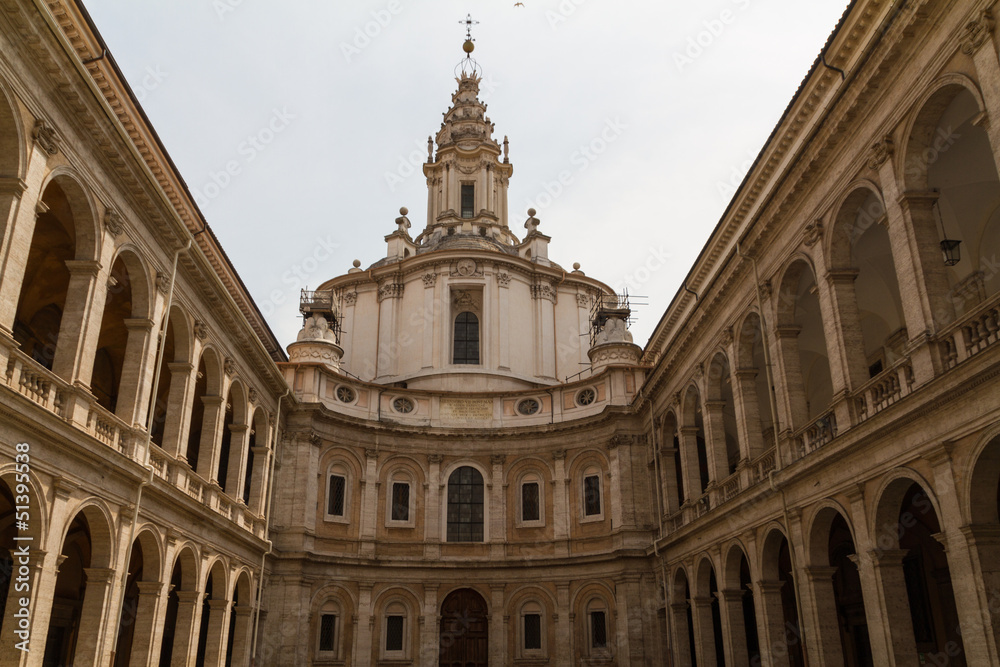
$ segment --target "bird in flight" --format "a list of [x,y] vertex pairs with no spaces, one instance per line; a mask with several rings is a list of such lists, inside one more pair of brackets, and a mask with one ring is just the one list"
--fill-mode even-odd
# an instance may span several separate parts
[[523,2],[517,2],[513,5],[516,7],[524,7],[524,6]]

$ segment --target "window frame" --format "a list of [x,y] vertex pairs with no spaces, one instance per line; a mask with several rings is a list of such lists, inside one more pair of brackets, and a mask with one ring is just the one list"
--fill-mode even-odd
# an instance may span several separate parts
[[[606,501],[603,476],[604,478],[603,470],[594,466],[585,469],[581,477],[580,490],[580,523],[598,522],[603,521],[605,517]],[[596,478],[598,494],[599,512],[594,514],[587,514],[587,478]]]
[[[348,466],[341,461],[336,461],[327,466],[323,505],[325,522],[349,524],[351,515],[351,490],[352,478]],[[334,476],[344,477],[343,515],[330,514],[331,488],[332,480]]]
[[[462,219],[474,219],[476,216],[476,188],[474,182],[461,182],[459,190],[459,217]],[[470,195],[471,199],[470,207],[467,216],[466,211],[465,199],[467,191]]]
[[[381,632],[378,643],[379,649],[379,659],[389,661],[404,661],[410,659],[410,615],[408,607],[402,601],[396,600],[385,605],[381,614]],[[402,637],[400,650],[388,650],[388,625],[390,617],[402,617]]]
[[[336,663],[342,661],[343,657],[342,651],[344,619],[343,609],[340,601],[333,597],[324,601],[316,611],[315,641],[314,645],[315,651],[315,662],[319,664]],[[324,616],[333,616],[334,622],[332,643],[333,648],[329,650],[322,649],[322,632],[323,620]]]
[[[482,366],[482,318],[472,309],[467,308],[456,313],[452,320],[451,343],[451,362],[453,366]],[[469,361],[459,361],[457,355],[458,333],[457,328],[459,324],[458,319],[464,315],[469,315],[475,319],[476,333],[476,340],[475,338],[476,349],[475,362]],[[470,342],[467,338],[462,341],[468,346]],[[469,323],[465,322],[463,326],[468,327]],[[467,353],[464,358],[470,358]]]
[[[547,629],[545,607],[542,603],[535,599],[530,599],[522,604],[518,612],[517,641],[518,657],[524,659],[544,659],[548,658],[547,645]],[[527,648],[526,618],[531,615],[539,616],[539,648]]]
[[[586,649],[589,656],[596,658],[606,658],[611,657],[615,645],[613,629],[613,620],[610,604],[598,593],[586,603],[584,610],[584,622],[586,626]],[[594,619],[594,613],[603,613],[604,621],[604,634],[605,642],[603,646],[595,646]]]
[[[416,483],[410,472],[404,469],[397,469],[390,472],[386,478],[385,509],[385,527],[390,528],[413,528],[415,524],[416,504]],[[394,489],[396,484],[404,484],[409,487],[408,496],[407,519],[393,519],[394,497]]]
[[[488,490],[490,486],[487,476],[478,468],[468,463],[460,463],[447,472],[446,480],[443,486],[443,502],[441,503],[443,512],[444,542],[450,544],[485,544],[490,540],[489,529],[489,503]],[[451,539],[448,516],[450,507],[449,495],[452,476],[464,468],[469,468],[476,472],[482,481],[483,494],[482,503],[482,538],[478,540],[455,540]]]
[[[530,471],[520,477],[516,486],[516,516],[515,526],[523,528],[533,528],[542,527],[546,526],[545,486],[543,481],[541,475],[534,471]],[[525,519],[524,512],[524,487],[528,484],[536,484],[538,488],[538,519]]]

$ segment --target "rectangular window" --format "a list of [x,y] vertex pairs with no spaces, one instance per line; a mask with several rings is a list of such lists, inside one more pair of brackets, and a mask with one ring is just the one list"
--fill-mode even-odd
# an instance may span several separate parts
[[394,521],[409,521],[409,509],[410,485],[407,483],[394,482],[392,489],[392,500],[391,519]]
[[587,476],[584,480],[584,494],[585,516],[595,516],[601,514],[600,480],[597,475]]
[[404,616],[393,615],[386,618],[386,630],[385,651],[403,651]]
[[540,517],[539,496],[539,485],[535,482],[529,482],[523,484],[521,488],[522,492],[522,521],[538,521]]
[[336,615],[332,614],[323,614],[321,618],[319,651],[331,652],[335,650]]
[[539,650],[542,648],[541,641],[541,616],[538,614],[524,614],[524,650]]
[[474,184],[462,184],[461,189],[461,218],[474,218],[475,196],[475,188]]
[[604,611],[594,611],[590,613],[591,620],[592,642],[592,648],[607,648],[607,642],[606,620]]
[[346,477],[339,475],[331,475],[329,482],[328,507],[328,514],[335,516],[343,516],[345,511],[345,501]]

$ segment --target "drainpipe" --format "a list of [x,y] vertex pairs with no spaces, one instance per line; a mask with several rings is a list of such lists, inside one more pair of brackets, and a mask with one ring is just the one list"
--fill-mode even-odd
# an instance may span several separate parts
[[251,651],[251,666],[256,665],[257,642],[259,635],[259,616],[263,589],[264,573],[267,558],[273,551],[273,543],[269,537],[269,528],[272,506],[274,487],[274,472],[277,450],[277,434],[280,427],[281,402],[292,393],[290,387],[278,400],[277,412],[274,431],[272,435],[271,450],[271,458],[268,477],[268,491],[264,514],[265,516],[264,533],[267,546],[267,550],[262,554],[253,624],[253,637]]
[[183,247],[174,252],[170,283],[161,321],[161,329],[158,336],[158,350],[151,396],[151,408],[147,416],[146,432],[139,458],[139,463],[146,470],[147,476],[139,482],[132,515],[124,567],[121,574],[119,615],[115,625],[113,642],[111,648],[111,664],[114,665],[121,626],[121,614],[124,604],[124,597],[131,560],[132,547],[144,488],[153,481],[154,471],[148,460],[151,441],[151,431],[155,413],[155,402],[165,354],[165,342],[172,304],[179,258],[180,254],[189,250],[193,242],[192,236]]

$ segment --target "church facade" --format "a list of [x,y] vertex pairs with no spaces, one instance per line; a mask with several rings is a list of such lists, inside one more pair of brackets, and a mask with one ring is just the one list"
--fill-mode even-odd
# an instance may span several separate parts
[[560,265],[537,212],[509,212],[506,192],[515,169],[478,95],[479,69],[467,58],[440,128],[428,141],[426,219],[403,209],[386,236],[386,255],[302,294],[303,328],[284,354],[200,214],[82,8],[74,2],[0,2],[0,239],[0,562],[4,567],[0,665],[771,665],[1000,665],[1000,61],[993,2],[853,2],[834,30],[644,348],[632,343],[629,302],[598,279]]

